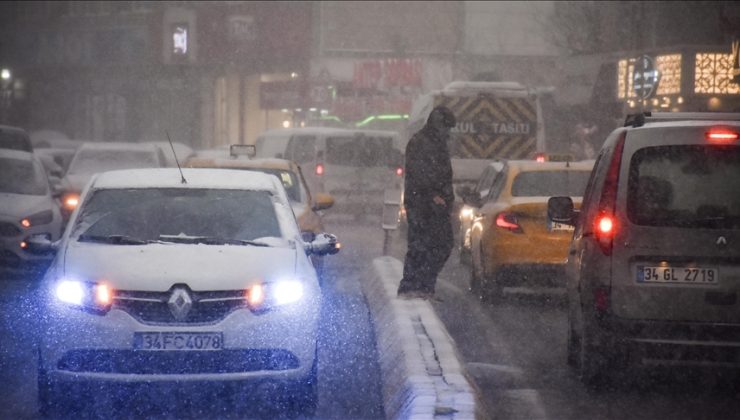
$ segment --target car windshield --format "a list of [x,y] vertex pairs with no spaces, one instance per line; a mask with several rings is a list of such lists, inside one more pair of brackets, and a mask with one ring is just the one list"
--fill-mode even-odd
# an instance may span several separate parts
[[45,172],[41,166],[30,160],[25,160],[2,157],[0,157],[0,193],[5,193],[29,195],[45,195],[47,192],[48,184]]
[[590,175],[590,171],[560,170],[544,171],[521,172],[514,178],[512,186],[512,196],[519,197],[552,196],[564,196],[579,197],[583,195]]
[[31,152],[32,150],[32,146],[30,141],[28,137],[24,136],[22,133],[13,131],[7,131],[0,128],[0,149],[8,149]]
[[107,189],[95,191],[90,199],[84,203],[75,227],[78,240],[84,241],[112,237],[122,237],[145,241],[167,241],[171,238],[219,238],[225,241],[234,240],[248,241],[268,237],[283,237],[270,193],[266,191],[211,189],[154,189]]
[[665,226],[724,229],[740,229],[740,147],[732,146],[672,146],[650,147],[639,150],[633,155],[630,165],[627,208],[629,217],[634,223],[650,226]]
[[389,166],[392,162],[392,151],[393,145],[392,138],[387,137],[354,136],[356,137],[331,137],[327,138],[326,143],[327,152],[326,159],[326,163],[340,165],[360,167],[366,167]]
[[70,164],[67,173],[72,175],[81,174],[87,174],[120,169],[129,169],[159,167],[157,156],[154,152],[127,150],[105,150],[83,149],[79,151]]

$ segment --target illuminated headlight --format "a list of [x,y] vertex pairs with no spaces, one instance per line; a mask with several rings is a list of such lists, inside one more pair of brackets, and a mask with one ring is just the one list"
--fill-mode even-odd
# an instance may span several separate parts
[[274,283],[262,283],[254,285],[247,290],[246,297],[248,304],[252,309],[257,310],[269,309],[271,307],[283,305],[299,301],[303,298],[304,292],[304,287],[303,282],[296,280],[282,280]]
[[20,223],[23,227],[28,228],[33,226],[49,224],[53,221],[53,213],[51,210],[47,210],[32,215],[22,219]]
[[463,207],[460,211],[460,218],[461,220],[468,219],[472,218],[473,214],[473,209],[469,207]]
[[57,300],[67,304],[97,311],[107,311],[110,307],[113,298],[112,291],[108,285],[101,283],[94,283],[68,279],[63,279],[56,284],[55,293]]

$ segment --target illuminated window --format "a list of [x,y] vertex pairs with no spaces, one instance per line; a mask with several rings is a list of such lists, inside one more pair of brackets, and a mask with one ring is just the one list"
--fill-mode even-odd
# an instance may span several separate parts
[[625,99],[627,96],[627,85],[626,80],[628,63],[627,60],[620,60],[618,63],[617,76],[618,74],[617,87],[617,95],[619,99]]
[[681,54],[673,54],[669,55],[656,56],[656,66],[661,75],[659,84],[656,93],[658,95],[662,95],[679,94],[681,87]]
[[738,84],[730,82],[732,74],[732,61],[731,54],[709,53],[696,53],[695,70],[695,93],[702,94],[740,94],[740,87]]

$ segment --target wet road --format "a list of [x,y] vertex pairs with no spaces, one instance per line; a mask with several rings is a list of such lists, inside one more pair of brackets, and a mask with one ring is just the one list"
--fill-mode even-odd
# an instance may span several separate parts
[[[327,259],[324,287],[324,303],[319,341],[319,402],[315,418],[338,419],[379,419],[384,417],[380,385],[380,376],[370,315],[358,280],[368,261],[381,254],[382,234],[375,224],[360,226],[340,222],[328,223],[327,230],[339,234],[344,246],[342,252]],[[36,348],[34,291],[31,279],[5,273],[0,276],[0,394],[0,419],[27,419],[38,418],[36,398]],[[277,418],[292,417],[293,413],[282,410],[277,401],[242,401],[239,395],[220,390],[211,391],[175,386],[164,390],[141,387],[126,392],[113,402],[92,395],[84,413],[74,413],[72,417],[115,418]],[[367,246],[369,240],[378,246]]]
[[[457,251],[453,251],[437,285],[437,294],[443,301],[433,303],[435,310],[456,342],[460,356],[492,418],[497,419],[552,419],[575,420],[610,419],[740,419],[740,396],[727,385],[727,375],[682,369],[667,371],[640,369],[620,374],[614,384],[602,390],[590,390],[580,383],[575,373],[566,363],[567,314],[564,295],[556,293],[541,293],[536,290],[505,289],[506,299],[495,304],[483,304],[468,291],[470,269],[458,262]],[[393,255],[402,259],[404,242],[396,237]]]

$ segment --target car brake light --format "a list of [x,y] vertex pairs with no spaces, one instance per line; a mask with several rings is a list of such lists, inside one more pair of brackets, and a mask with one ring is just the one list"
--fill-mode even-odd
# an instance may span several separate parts
[[708,141],[720,143],[730,142],[734,141],[738,139],[738,133],[724,128],[711,128],[706,134],[706,138]]
[[497,215],[495,223],[497,227],[509,230],[515,233],[523,233],[523,230],[519,224],[517,219],[515,215],[510,213],[502,212]]
[[546,161],[546,157],[544,153],[538,153],[535,158],[536,162],[541,163],[545,162]]
[[398,167],[395,172],[398,177],[399,175],[399,177],[403,175],[403,169],[402,167]]
[[598,243],[602,251],[606,255],[610,255],[612,250],[613,240],[616,230],[616,226],[615,209],[621,163],[624,147],[626,137],[626,133],[622,133],[615,146],[615,148],[607,173],[599,203],[599,210],[594,222],[593,230]]
[[316,175],[318,175],[320,176],[324,174],[324,168],[323,164],[320,164],[320,163],[316,165],[315,171]]

